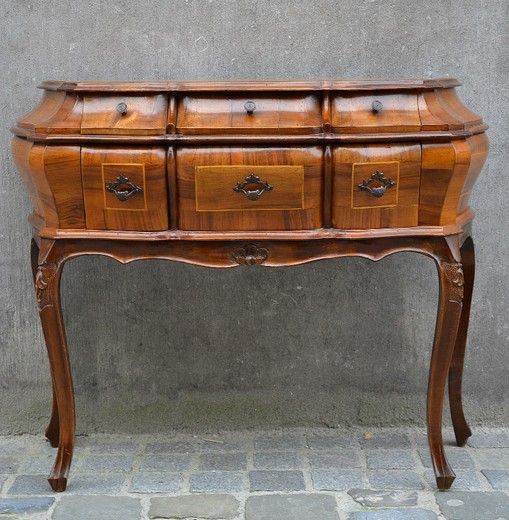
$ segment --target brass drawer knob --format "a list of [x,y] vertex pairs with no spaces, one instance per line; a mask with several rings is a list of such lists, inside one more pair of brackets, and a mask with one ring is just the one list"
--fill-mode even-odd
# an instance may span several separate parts
[[[115,194],[118,200],[124,202],[134,195],[143,191],[140,187],[134,184],[126,177],[120,174],[113,183],[106,184],[106,190]],[[122,188],[124,189],[117,189]]]
[[124,115],[127,113],[128,107],[126,103],[122,102],[116,106],[116,110],[121,114]]
[[376,100],[372,102],[372,111],[375,113],[379,113],[383,108],[383,104],[381,101],[377,100]]
[[245,102],[244,107],[246,111],[248,114],[252,114],[255,110],[256,109],[256,105],[255,102],[250,100]]
[[[359,189],[363,191],[368,191],[372,195],[377,198],[381,197],[385,194],[386,190],[395,186],[395,182],[390,179],[385,177],[383,173],[377,170],[367,181],[362,181],[358,186]],[[377,183],[377,186],[371,187],[372,183]]]
[[[243,182],[239,183],[232,188],[236,192],[242,193],[250,200],[255,201],[259,199],[263,193],[267,191],[271,191],[274,187],[267,182],[263,182],[257,175],[249,174]],[[250,188],[257,188],[255,189],[248,189]]]

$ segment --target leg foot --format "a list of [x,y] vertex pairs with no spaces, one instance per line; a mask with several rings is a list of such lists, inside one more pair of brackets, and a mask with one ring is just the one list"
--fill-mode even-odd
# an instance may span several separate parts
[[452,484],[456,477],[455,478],[454,472],[452,475],[436,477],[437,488],[442,491],[449,490]]
[[66,490],[67,482],[67,478],[63,477],[56,477],[54,478],[50,476],[48,479],[48,481],[53,491],[58,492],[62,492]]

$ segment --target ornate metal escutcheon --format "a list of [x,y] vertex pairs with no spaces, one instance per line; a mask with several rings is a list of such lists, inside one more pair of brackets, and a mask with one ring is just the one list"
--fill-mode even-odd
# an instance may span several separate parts
[[252,266],[258,264],[263,264],[268,257],[268,250],[264,248],[260,248],[254,244],[250,244],[242,248],[240,248],[234,251],[233,257],[238,264],[243,264]]
[[[361,182],[358,186],[360,190],[367,191],[373,195],[374,197],[379,198],[383,196],[388,188],[395,186],[395,182],[390,179],[386,178],[384,174],[380,171],[376,170],[367,181]],[[373,187],[369,186],[373,183],[378,181],[382,183],[382,185]]]
[[[122,175],[119,175],[114,183],[105,184],[107,191],[114,193],[119,200],[123,202],[127,200],[134,195],[143,191],[140,187],[130,182],[128,178]],[[128,189],[118,190],[121,186]]]
[[[242,182],[233,187],[233,190],[237,192],[242,193],[250,200],[255,201],[259,199],[263,193],[267,191],[271,191],[274,187],[267,182],[263,182],[257,175],[251,174],[246,177],[246,179]],[[246,190],[246,188],[251,185],[256,185],[261,189],[251,190]]]

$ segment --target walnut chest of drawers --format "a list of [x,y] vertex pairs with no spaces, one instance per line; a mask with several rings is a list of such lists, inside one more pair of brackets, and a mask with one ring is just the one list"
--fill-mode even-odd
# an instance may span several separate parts
[[399,251],[416,251],[435,259],[440,286],[436,329],[430,368],[427,403],[428,438],[438,488],[449,489],[455,477],[444,453],[441,429],[444,392],[448,381],[452,417],[458,445],[463,445],[471,433],[462,411],[461,382],[474,273],[474,257],[469,196],[488,153],[487,125],[461,103],[454,88],[460,84],[451,78],[426,80],[258,82],[43,82],[44,97],[39,105],[14,126],[13,156],[35,205],[30,220],[33,229],[32,262],[37,299],[50,362],[53,385],[53,409],[46,435],[58,452],[49,481],[57,492],[65,489],[73,452],[75,427],[74,392],[60,305],[59,288],[62,268],[66,261],[84,254],[104,254],[123,262],[147,258],[162,258],[213,267],[246,265],[285,266],[344,256],[361,256],[376,260]]

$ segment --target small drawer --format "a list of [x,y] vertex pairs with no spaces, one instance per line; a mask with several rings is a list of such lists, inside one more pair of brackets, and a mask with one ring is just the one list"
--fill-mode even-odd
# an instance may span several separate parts
[[104,147],[83,147],[81,157],[82,179],[87,229],[156,231],[168,229],[168,206],[166,168],[166,152],[164,148],[158,147],[137,148],[119,147],[112,149]]
[[184,95],[179,99],[177,127],[178,132],[185,134],[198,134],[213,133],[220,134],[243,133],[295,134],[304,133],[320,133],[322,126],[320,97],[314,94],[302,93],[303,94],[265,93],[254,92],[238,94],[234,93],[227,94],[221,93],[195,94]]
[[103,95],[84,95],[83,104],[83,115],[81,125],[81,134],[134,134],[142,132],[146,135],[162,134],[166,133],[168,98],[164,94],[146,96],[142,95]]
[[342,93],[333,96],[332,105],[332,123],[333,131],[344,133],[396,132],[401,131],[420,131],[421,123],[418,108],[417,94],[399,93],[384,93],[373,91],[373,93]]
[[177,150],[177,176],[179,200],[179,228],[185,230],[262,230],[284,230],[321,228],[322,223],[322,173],[323,153],[321,147],[276,147],[269,149],[254,147],[218,147],[210,148],[200,147],[196,148],[182,148]]
[[336,147],[333,150],[333,168],[332,219],[334,228],[345,229],[369,229],[417,226],[421,163],[421,146],[413,144],[398,143],[389,145],[356,145]]

